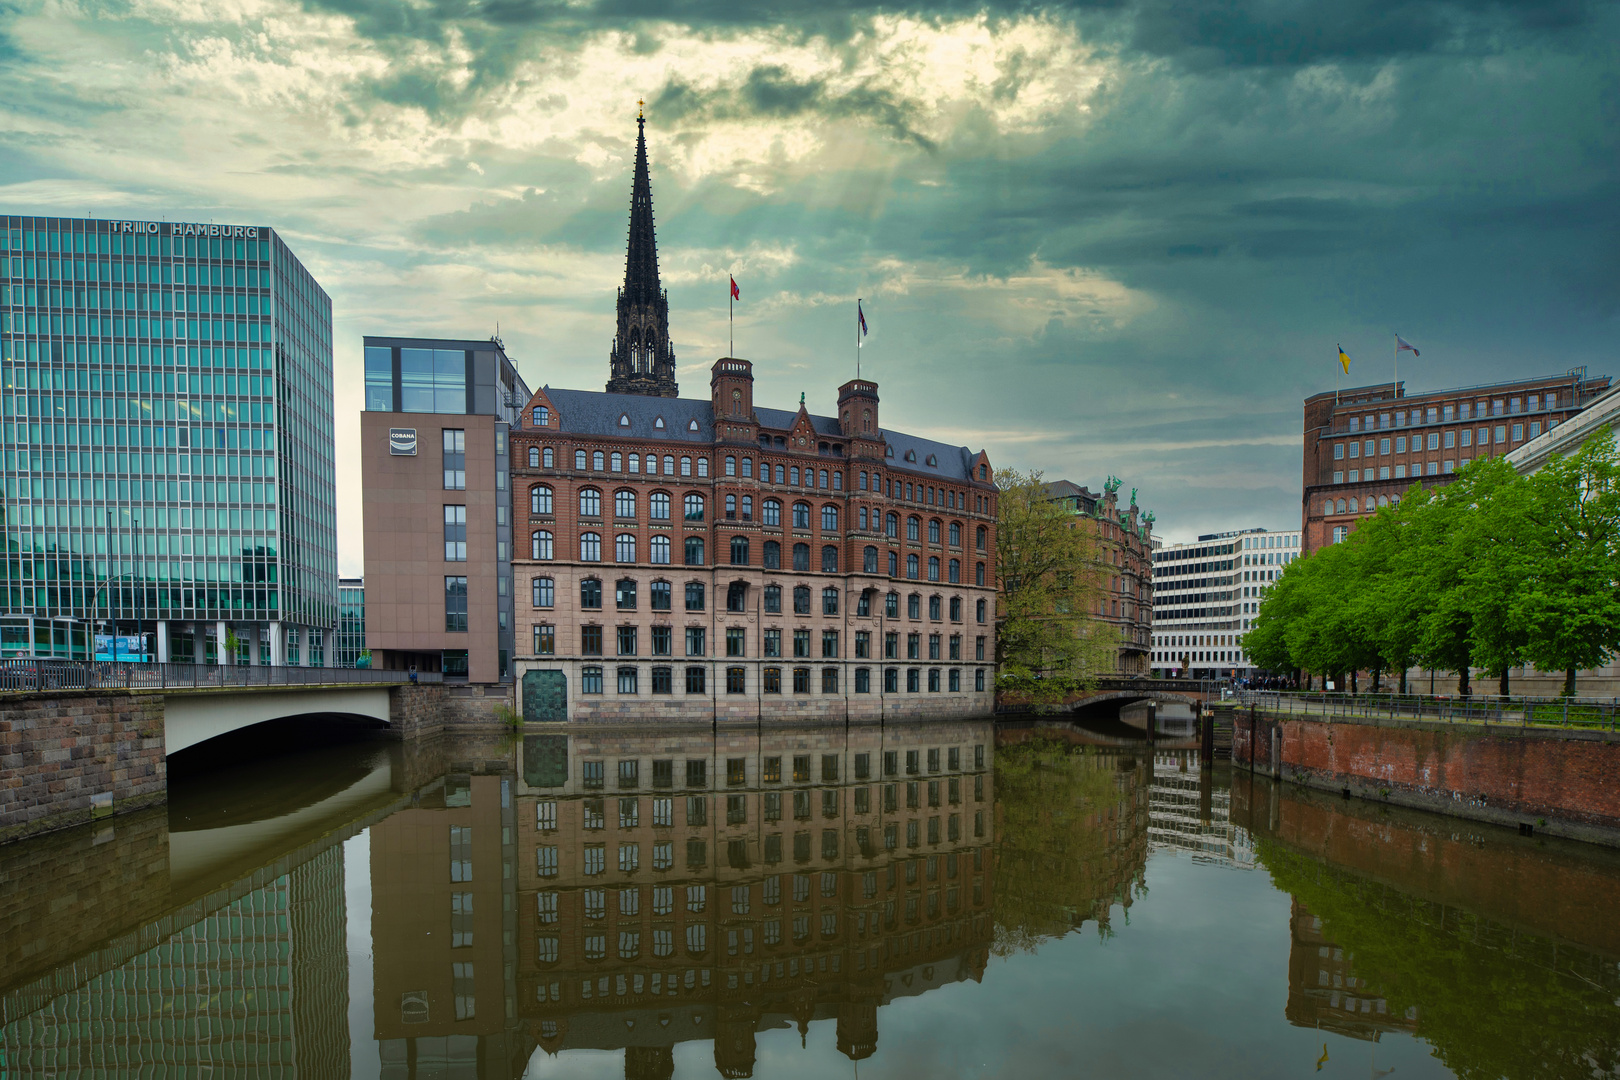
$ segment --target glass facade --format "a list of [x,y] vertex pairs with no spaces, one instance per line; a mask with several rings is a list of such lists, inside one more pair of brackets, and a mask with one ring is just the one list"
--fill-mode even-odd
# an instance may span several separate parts
[[339,599],[338,622],[335,640],[334,666],[348,668],[360,667],[362,654],[366,651],[365,636],[365,596],[363,579],[339,579]]
[[38,655],[321,665],[337,620],[331,300],[274,231],[265,227],[0,216],[0,392],[7,555],[0,573],[0,653]]

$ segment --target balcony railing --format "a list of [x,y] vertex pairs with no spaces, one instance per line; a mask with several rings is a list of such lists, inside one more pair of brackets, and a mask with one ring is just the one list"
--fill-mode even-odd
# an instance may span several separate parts
[[19,658],[0,661],[0,691],[82,690],[99,689],[181,689],[372,684],[394,685],[411,682],[440,683],[444,679],[440,672],[411,673],[407,671],[286,666],[210,665],[179,663],[93,662]]

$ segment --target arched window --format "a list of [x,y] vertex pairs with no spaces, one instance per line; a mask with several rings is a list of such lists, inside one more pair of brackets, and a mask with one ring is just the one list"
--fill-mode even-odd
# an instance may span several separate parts
[[665,492],[654,492],[649,496],[650,518],[654,520],[669,521],[671,512],[671,496]]
[[1323,508],[1323,515],[1331,515],[1334,511],[1334,503],[1332,499],[1328,499],[1324,501]]
[[747,612],[747,583],[739,581],[729,583],[727,588],[726,607],[727,612]]
[[684,498],[684,520],[691,522],[700,522],[704,520],[704,496],[694,493],[689,493]]
[[707,477],[709,474],[709,460],[705,457],[700,457],[697,461],[697,475],[700,477]]
[[802,502],[796,502],[792,508],[792,526],[796,529],[810,529],[810,507],[808,503]]
[[747,522],[753,520],[753,503],[752,496],[744,494],[741,498],[741,520]]
[[583,471],[587,468],[587,456],[585,450],[575,450],[575,469]]
[[941,540],[941,522],[937,519],[931,519],[928,524],[928,543],[938,545]]
[[986,527],[981,525],[976,528],[976,548],[980,551],[985,551],[987,543],[987,531]]
[[823,615],[838,615],[839,589],[832,587],[827,587],[822,590]]
[[601,494],[599,490],[592,488],[585,488],[579,492],[579,514],[584,517],[601,517]]
[[530,468],[538,468],[540,464],[540,451],[538,447],[530,447],[528,451],[528,464]]
[[592,467],[594,471],[603,471],[605,463],[603,451],[598,450],[592,453]]
[[730,542],[730,564],[745,566],[749,564],[749,542],[747,538],[742,536],[734,536]]
[[843,481],[844,474],[840,471],[835,471],[832,475],[832,487],[834,491],[842,491],[844,486]]
[[1349,501],[1349,505],[1348,509],[1350,513],[1354,513],[1358,512],[1358,500],[1352,497]]
[[553,513],[553,489],[545,485],[538,485],[531,488],[530,497],[531,506],[530,513],[534,515],[549,515]]
[[919,556],[914,553],[906,556],[907,579],[915,580],[919,578]]
[[727,493],[724,498],[725,514],[725,520],[736,520],[737,504],[737,499],[736,495]]
[[632,474],[638,474],[640,471],[640,456],[635,453],[628,454],[628,471]]
[[680,458],[680,476],[691,477],[691,457],[684,456]]
[[600,580],[595,578],[585,578],[580,581],[581,598],[580,607],[587,609],[600,609],[602,605],[602,584]]
[[1337,512],[1341,514],[1345,512],[1346,508],[1345,500],[1341,499],[1337,501]]
[[975,584],[983,587],[986,583],[986,564],[981,562],[976,563]]
[[866,546],[863,551],[863,573],[874,574],[878,572],[878,549],[873,546]]
[[534,426],[547,426],[549,417],[549,411],[547,407],[543,406],[537,406],[532,409],[532,422]]
[[724,459],[724,475],[729,477],[737,475],[736,466],[736,458],[732,455],[726,455]]
[[921,596],[917,593],[910,593],[907,598],[907,616],[911,619],[917,619],[921,618]]
[[622,564],[633,564],[636,560],[636,536],[632,534],[618,534],[615,539],[615,561]]
[[685,565],[692,566],[699,566],[704,565],[704,542],[702,538],[690,537],[685,540],[684,550],[685,558]]
[[610,461],[611,463],[611,471],[616,472],[621,472],[623,465],[623,457],[621,452],[614,451],[611,455]]
[[598,562],[601,560],[601,541],[600,534],[593,532],[581,533],[580,540],[580,561]]
[[745,457],[741,463],[741,475],[745,478],[753,478],[753,459]]
[[862,505],[858,510],[858,528],[862,531],[868,530],[868,508]]
[[531,540],[531,558],[535,560],[550,561],[553,557],[553,534],[547,530],[540,530],[532,533]]
[[547,447],[542,450],[542,467],[550,469],[554,467],[554,451],[552,447]]
[[792,466],[789,470],[789,483],[796,486],[799,484],[799,470],[797,466]]
[[831,545],[825,545],[822,549],[821,571],[825,573],[836,573],[838,569],[838,547]]
[[953,558],[948,562],[948,582],[953,583],[960,583],[960,560]]
[[928,560],[928,580],[936,582],[940,580],[940,558],[937,556],[930,556]]
[[773,498],[768,498],[762,501],[762,523],[767,526],[781,526],[781,502]]
[[766,540],[763,545],[763,564],[766,569],[781,569],[781,544],[774,540]]
[[670,564],[670,537],[662,535],[654,535],[649,542],[650,563],[664,565]]
[[898,538],[898,515],[890,511],[886,516],[885,522],[886,530],[886,535],[892,538]]
[[550,608],[554,606],[555,588],[554,579],[550,577],[537,577],[532,580],[532,606],[536,608]]
[[888,564],[888,576],[895,577],[899,576],[898,561],[898,553],[892,550],[888,552],[887,560]]
[[938,621],[942,618],[942,598],[937,594],[929,597],[929,617],[931,620]]
[[818,486],[823,489],[827,489],[829,485],[829,478],[827,470],[823,469],[818,471]]
[[621,414],[618,423],[621,428],[627,428],[631,426],[630,420],[627,414]]
[[908,541],[919,541],[921,522],[919,517],[915,516],[909,516],[906,525],[906,537]]
[[810,552],[809,545],[804,543],[796,543],[793,547],[793,571],[808,572],[810,568]]
[[1388,505],[1388,499],[1386,496],[1380,495],[1377,500],[1377,504],[1380,508]]
[[616,492],[614,497],[615,507],[615,517],[623,519],[633,519],[636,515],[636,496],[633,490],[621,490]]
[[793,610],[794,614],[806,615],[810,614],[810,589],[806,586],[796,586],[793,590]]
[[949,605],[950,619],[954,622],[960,622],[962,617],[962,599],[959,597],[951,597]]
[[823,532],[836,532],[838,528],[838,507],[829,505],[822,508],[821,517],[821,527]]
[[961,544],[961,522],[951,522],[949,529],[949,544],[954,547],[959,547]]
[[618,580],[615,587],[616,607],[620,610],[635,610],[637,606],[637,579],[625,577]]

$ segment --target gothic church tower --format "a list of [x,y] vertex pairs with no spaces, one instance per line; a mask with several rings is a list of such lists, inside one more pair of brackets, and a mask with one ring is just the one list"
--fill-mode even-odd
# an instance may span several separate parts
[[617,296],[617,332],[610,354],[610,376],[606,391],[676,398],[675,358],[669,339],[667,293],[660,287],[649,172],[644,131],[645,117],[638,113],[638,136],[631,204],[625,282]]

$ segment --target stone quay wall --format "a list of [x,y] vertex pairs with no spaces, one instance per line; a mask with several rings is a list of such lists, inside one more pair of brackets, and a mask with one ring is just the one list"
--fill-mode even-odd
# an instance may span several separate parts
[[1232,757],[1234,768],[1248,768],[1303,785],[1378,801],[1620,847],[1620,733],[1563,729],[1523,729],[1471,724],[1271,715],[1254,708],[1236,713]]
[[164,746],[164,695],[123,689],[91,691],[49,691],[0,696],[0,843],[88,822],[99,816],[127,812],[166,800],[166,762]]

